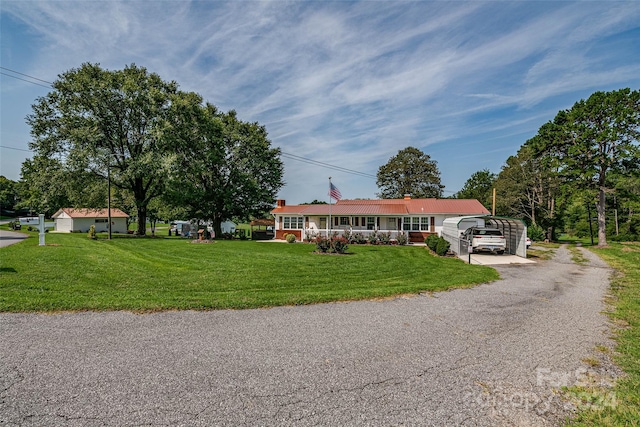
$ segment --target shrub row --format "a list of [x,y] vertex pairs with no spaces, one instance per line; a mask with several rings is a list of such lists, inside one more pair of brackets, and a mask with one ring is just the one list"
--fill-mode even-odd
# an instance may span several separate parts
[[425,240],[425,244],[434,252],[438,255],[442,256],[446,255],[450,247],[450,243],[445,239],[434,234],[428,236]]
[[349,230],[344,230],[343,237],[351,244],[360,244],[383,245],[389,245],[393,244],[404,245],[408,244],[408,237],[404,234],[398,234],[395,240],[391,239],[391,232],[380,232],[374,231],[366,236],[362,233],[358,232],[352,232]]

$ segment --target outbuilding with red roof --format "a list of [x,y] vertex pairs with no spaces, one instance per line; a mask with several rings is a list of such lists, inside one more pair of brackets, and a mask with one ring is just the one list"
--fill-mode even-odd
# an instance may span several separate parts
[[[52,215],[54,221],[55,231],[62,232],[88,232],[91,225],[95,226],[96,232],[104,232],[108,231],[108,220],[109,214],[107,209],[75,208],[62,208]],[[111,208],[112,233],[127,233],[127,221],[128,215],[119,209]]]

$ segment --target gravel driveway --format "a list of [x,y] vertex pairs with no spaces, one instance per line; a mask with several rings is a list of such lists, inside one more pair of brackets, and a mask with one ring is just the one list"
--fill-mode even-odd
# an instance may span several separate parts
[[552,389],[589,378],[598,381],[616,373],[609,363],[591,369],[582,359],[600,357],[595,345],[610,345],[607,319],[602,313],[610,269],[587,250],[590,266],[579,266],[571,262],[568,251],[561,247],[553,260],[531,265],[497,267],[503,280],[471,289],[382,300],[239,311],[171,312],[141,315],[124,312],[58,314],[54,315],[0,314],[0,425],[124,426],[129,425],[440,425],[556,425],[570,407]]

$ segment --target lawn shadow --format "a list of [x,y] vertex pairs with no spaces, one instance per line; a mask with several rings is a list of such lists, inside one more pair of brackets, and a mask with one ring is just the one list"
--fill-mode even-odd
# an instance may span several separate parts
[[15,268],[11,267],[0,267],[0,272],[5,273],[17,273],[17,269],[16,271]]

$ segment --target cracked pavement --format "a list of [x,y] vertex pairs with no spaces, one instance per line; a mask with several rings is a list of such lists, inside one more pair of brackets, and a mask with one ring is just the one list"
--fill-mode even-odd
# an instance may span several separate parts
[[[608,288],[609,268],[591,252],[583,251],[591,262],[585,266],[574,265],[566,248],[558,249],[553,260],[534,264],[498,267],[502,280],[469,289],[380,300],[236,311],[133,313],[123,312],[40,314],[0,314],[0,425],[128,426],[219,425],[417,425],[434,426],[557,425],[573,409],[555,390],[562,385],[573,385],[585,377],[614,378],[619,372],[595,350],[596,345],[612,346],[603,300]],[[584,364],[584,358],[604,359],[596,369]]]

